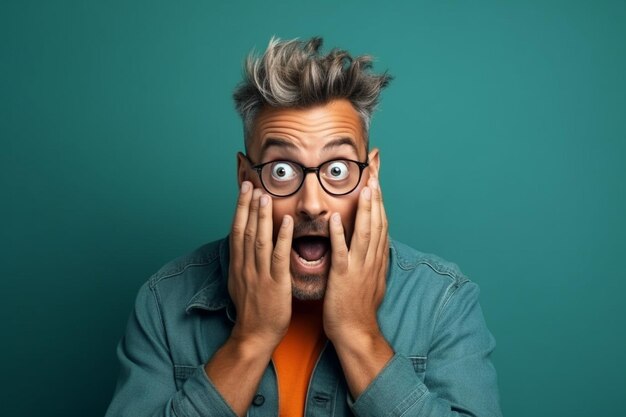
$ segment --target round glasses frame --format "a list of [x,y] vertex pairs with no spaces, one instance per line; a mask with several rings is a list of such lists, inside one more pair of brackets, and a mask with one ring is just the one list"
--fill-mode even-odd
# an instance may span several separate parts
[[[282,159],[274,160],[259,164],[254,164],[247,155],[244,155],[251,166],[257,173],[260,181],[264,189],[273,196],[278,197],[288,197],[297,193],[302,187],[305,181],[307,173],[315,173],[319,183],[323,190],[328,194],[334,196],[340,196],[349,194],[357,188],[360,183],[364,169],[369,166],[369,161],[363,162],[342,158],[333,159],[326,161],[315,167],[307,167],[298,162],[286,159]],[[263,181],[262,172],[263,166],[274,163],[283,161],[300,167],[303,173],[301,181],[297,188],[291,193],[283,195],[272,193],[267,187]],[[346,161],[354,163],[359,167],[359,177],[353,188],[348,191],[341,193],[335,193],[328,190],[324,185],[320,177],[320,168],[325,165],[334,161]]]

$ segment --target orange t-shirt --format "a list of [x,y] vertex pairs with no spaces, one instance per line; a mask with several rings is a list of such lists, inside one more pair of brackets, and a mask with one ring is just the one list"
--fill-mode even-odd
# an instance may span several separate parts
[[326,339],[323,331],[322,312],[322,301],[312,301],[304,302],[294,300],[291,321],[287,333],[275,350],[272,357],[278,377],[279,401],[279,417],[303,416],[309,381],[313,370]]

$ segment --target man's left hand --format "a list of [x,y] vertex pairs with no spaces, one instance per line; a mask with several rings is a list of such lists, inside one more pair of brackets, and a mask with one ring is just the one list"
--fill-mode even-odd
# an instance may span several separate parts
[[356,398],[370,383],[394,354],[380,331],[376,314],[385,294],[389,246],[388,235],[388,225],[379,184],[377,178],[371,178],[360,193],[354,229],[349,248],[347,246],[343,227],[338,213],[332,214],[330,222],[330,232],[332,252],[330,269],[324,303],[324,331],[336,349],[352,394]]

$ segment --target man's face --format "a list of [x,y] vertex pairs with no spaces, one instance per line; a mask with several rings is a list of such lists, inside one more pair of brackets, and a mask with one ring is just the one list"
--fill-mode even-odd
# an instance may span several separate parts
[[[248,149],[248,156],[254,165],[276,160],[290,160],[308,167],[316,167],[327,161],[335,159],[348,159],[364,162],[368,159],[364,133],[359,115],[348,100],[340,99],[321,105],[302,109],[265,107],[257,116]],[[379,164],[378,149],[373,149],[369,155],[369,166],[364,169],[361,179],[355,190],[346,195],[334,196],[324,191],[314,173],[307,174],[301,188],[293,195],[286,197],[273,197],[273,227],[275,240],[284,215],[289,214],[294,220],[294,232],[290,263],[294,297],[298,299],[321,299],[325,291],[331,260],[331,253],[328,223],[332,214],[336,212],[340,213],[348,245],[353,234],[359,194],[370,176],[378,177]],[[238,156],[238,184],[245,180],[251,181],[255,187],[264,190],[257,174],[243,156]]]

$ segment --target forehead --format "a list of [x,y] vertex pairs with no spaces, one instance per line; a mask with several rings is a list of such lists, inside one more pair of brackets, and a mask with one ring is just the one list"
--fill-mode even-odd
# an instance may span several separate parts
[[358,113],[348,100],[343,99],[332,101],[328,103],[305,108],[285,108],[265,107],[258,114],[255,121],[248,150],[251,156],[256,159],[264,157],[267,153],[278,152],[288,152],[305,156],[322,156],[334,149],[345,149],[353,152],[355,157],[363,157],[366,152],[366,146],[362,122]]

